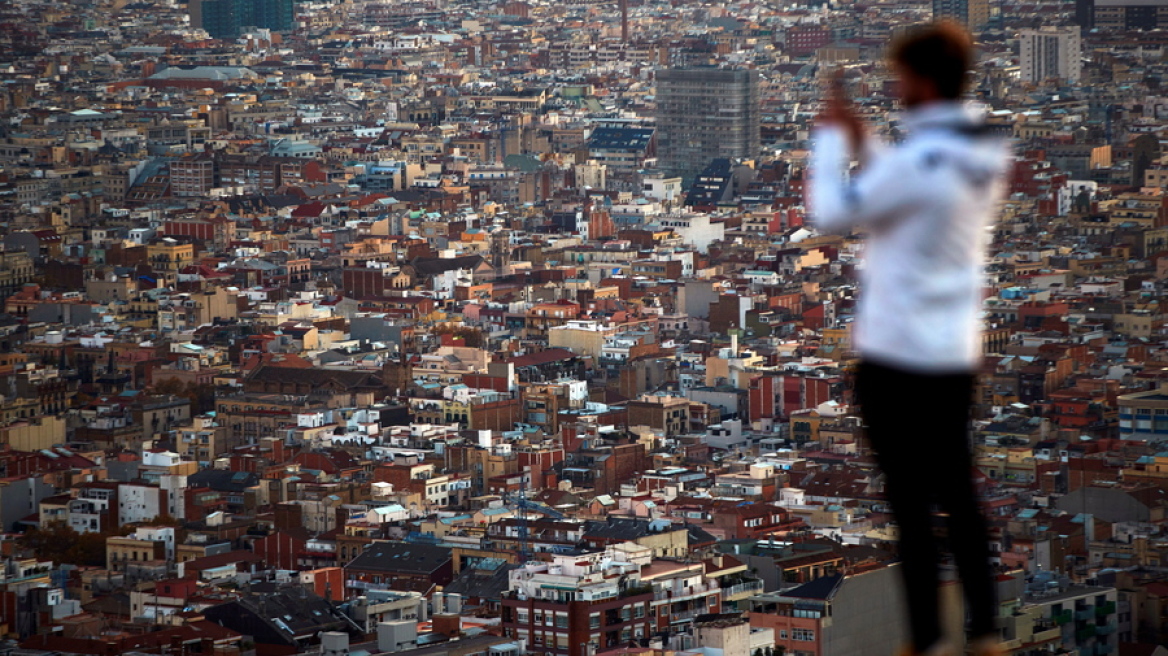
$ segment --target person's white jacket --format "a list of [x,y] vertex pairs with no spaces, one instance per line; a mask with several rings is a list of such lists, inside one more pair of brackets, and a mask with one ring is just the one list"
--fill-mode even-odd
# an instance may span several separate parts
[[858,173],[848,175],[852,155],[841,127],[830,125],[817,128],[812,152],[809,208],[813,225],[824,233],[863,229],[868,233],[854,336],[855,347],[863,359],[920,373],[967,373],[976,370],[981,356],[982,269],[987,229],[995,214],[1009,155],[1008,141],[986,134],[978,112],[958,102],[937,102],[906,111],[901,124],[909,134],[901,144],[876,150],[873,144],[865,144],[865,160]]

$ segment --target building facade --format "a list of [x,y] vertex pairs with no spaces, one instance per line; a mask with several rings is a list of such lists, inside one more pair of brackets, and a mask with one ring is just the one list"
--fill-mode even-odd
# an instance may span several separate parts
[[955,21],[965,26],[972,31],[981,30],[990,20],[990,5],[988,0],[933,0],[933,14],[934,20],[947,19]]
[[1120,437],[1127,440],[1158,441],[1168,434],[1168,385],[1162,385],[1157,389],[1118,396],[1118,416]]
[[646,638],[653,632],[653,619],[650,615],[654,594],[652,585],[643,585],[637,580],[640,564],[625,562],[601,562],[602,553],[575,556],[556,556],[552,562],[529,562],[522,568],[510,572],[509,591],[504,594],[502,624],[506,635],[514,639],[526,639],[529,653],[550,656],[582,656],[609,648],[626,645],[631,641]]
[[690,180],[715,158],[746,159],[757,157],[760,147],[760,123],[759,80],[757,71],[709,68],[671,69],[658,71],[656,88],[659,168]]
[[1049,79],[1057,79],[1074,83],[1079,82],[1082,64],[1082,50],[1079,29],[1075,27],[1053,27],[1047,26],[1037,30],[1023,30],[1019,36],[1020,60],[1020,73],[1022,80],[1032,83],[1040,83]]
[[903,600],[898,583],[896,565],[850,575],[837,574],[821,577],[784,592],[758,595],[748,600],[748,615],[752,627],[773,629],[776,649],[782,647],[782,653],[806,656],[860,656],[877,653],[894,653],[906,636],[901,617]]
[[1075,7],[1076,23],[1085,30],[1095,29],[1106,32],[1113,31],[1151,30],[1168,28],[1168,0],[1076,0]]
[[192,0],[189,6],[190,16],[192,25],[204,29],[212,38],[225,39],[238,38],[245,28],[253,27],[281,31],[286,31],[292,29],[294,15],[293,8],[293,0]]

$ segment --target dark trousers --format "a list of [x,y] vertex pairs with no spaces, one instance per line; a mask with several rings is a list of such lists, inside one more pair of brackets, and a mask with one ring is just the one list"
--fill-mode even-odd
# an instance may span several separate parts
[[933,375],[910,372],[866,361],[860,365],[856,382],[856,394],[872,448],[886,477],[886,495],[899,528],[901,565],[914,647],[922,652],[941,638],[938,601],[940,548],[933,529],[933,506],[947,517],[948,542],[962,582],[971,622],[969,631],[974,638],[994,633],[995,585],[989,562],[988,531],[979,507],[972,478],[972,460],[968,433],[974,376],[969,374]]

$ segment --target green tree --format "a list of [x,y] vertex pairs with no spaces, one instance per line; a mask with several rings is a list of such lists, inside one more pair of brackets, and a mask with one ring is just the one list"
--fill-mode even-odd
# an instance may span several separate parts
[[102,532],[79,533],[65,524],[53,523],[46,527],[32,528],[18,539],[19,544],[30,551],[35,557],[57,563],[102,567],[106,565],[106,539],[110,537],[123,536],[133,533],[134,527],[121,527],[113,530]]
[[155,381],[151,389],[152,393],[158,395],[183,396],[186,390],[186,386],[180,379],[173,377],[169,377]]
[[187,398],[190,402],[192,415],[203,414],[215,410],[215,387],[210,384],[198,384],[191,382],[184,383],[177,378],[169,377],[155,382],[151,389],[154,394]]
[[214,385],[208,384],[196,384],[192,382],[187,385],[184,394],[191,402],[191,410],[192,414],[205,414],[215,410],[215,403],[216,393]]
[[485,341],[482,331],[471,327],[455,324],[442,324],[437,326],[433,329],[433,333],[437,335],[451,335],[456,338],[461,338],[463,341],[463,346],[475,348],[483,348]]

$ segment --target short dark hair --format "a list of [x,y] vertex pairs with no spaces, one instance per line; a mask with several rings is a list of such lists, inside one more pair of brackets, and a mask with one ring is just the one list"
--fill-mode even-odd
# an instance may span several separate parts
[[925,26],[914,28],[893,42],[888,53],[890,61],[903,67],[914,75],[932,82],[941,96],[947,99],[959,99],[964,91],[967,83],[967,74],[972,68],[974,56],[972,38],[963,27],[950,21],[942,21]]

